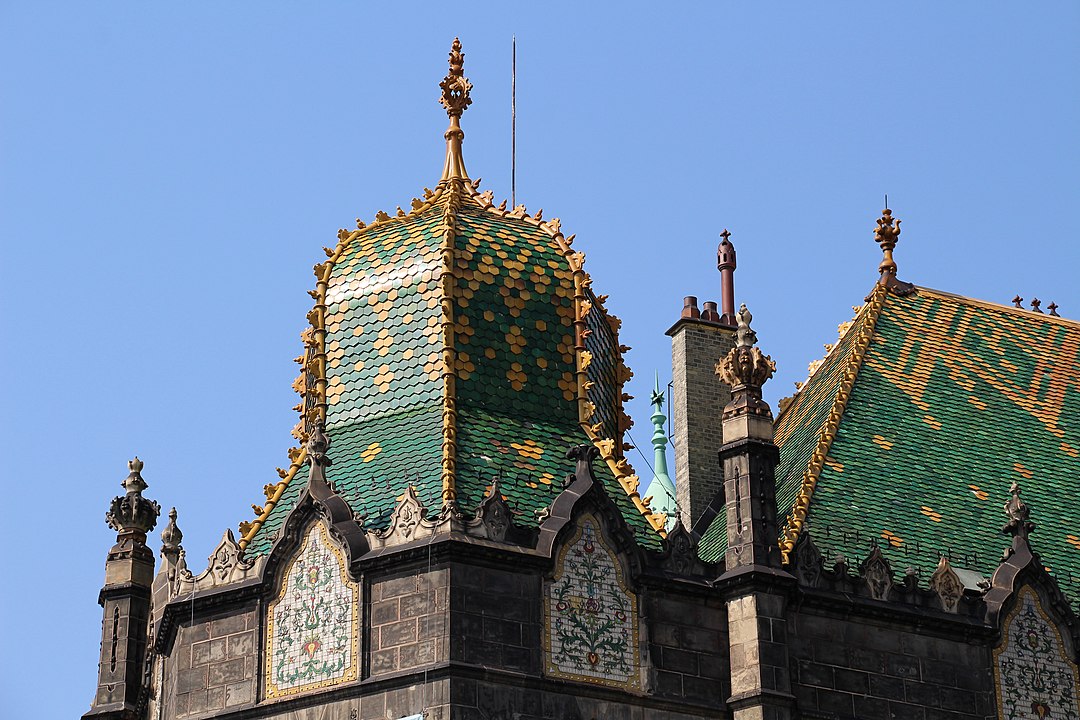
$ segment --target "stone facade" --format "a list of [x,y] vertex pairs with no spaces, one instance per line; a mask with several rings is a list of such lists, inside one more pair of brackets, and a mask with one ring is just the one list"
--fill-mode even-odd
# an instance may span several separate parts
[[[200,585],[169,561],[155,580],[155,606],[144,617],[151,641],[135,675],[140,693],[128,710],[99,716],[156,720],[202,720],[206,718],[355,719],[453,719],[730,718],[737,720],[907,718],[939,720],[1076,716],[1076,619],[1022,534],[1016,534],[1006,559],[986,588],[964,586],[945,560],[925,585],[910,573],[900,582],[875,547],[855,572],[842,560],[827,568],[809,533],[801,539],[791,566],[780,566],[774,554],[756,555],[763,563],[727,568],[697,561],[694,535],[677,525],[658,552],[638,547],[602,486],[594,480],[587,452],[567,488],[531,540],[512,526],[500,543],[453,531],[363,552],[363,542],[342,545],[349,528],[319,519],[337,496],[304,502],[268,559],[225,583]],[[315,568],[339,574],[334,586],[351,598],[339,620],[358,619],[356,676],[303,685],[285,693],[274,687],[275,623],[316,628],[315,618],[296,613],[286,622],[278,611],[292,581],[317,582]],[[582,614],[569,626],[594,635],[558,638],[560,602]],[[127,622],[104,630],[106,653],[139,624]],[[762,474],[750,474],[746,493],[759,498]],[[142,605],[124,612],[142,612],[150,608],[147,590]],[[631,674],[602,653],[625,659]],[[103,657],[102,674],[112,671],[111,657]],[[229,554],[228,568],[246,562]]]

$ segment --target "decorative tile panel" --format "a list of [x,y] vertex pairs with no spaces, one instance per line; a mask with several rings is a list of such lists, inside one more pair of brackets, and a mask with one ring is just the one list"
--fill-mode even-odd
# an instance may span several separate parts
[[627,586],[619,560],[603,541],[600,523],[595,516],[588,514],[582,516],[574,533],[564,545],[557,558],[555,578],[547,585],[545,603],[545,665],[548,676],[629,689],[640,689],[640,653],[638,643],[638,613],[636,596]]
[[269,698],[300,693],[358,679],[359,587],[348,579],[346,562],[343,553],[330,539],[324,523],[316,522],[307,531],[299,550],[286,567],[280,593],[268,607],[266,624],[267,632],[265,660],[266,672],[265,696]]
[[1041,607],[1036,591],[1029,587],[1023,587],[1019,594],[1016,606],[1005,621],[1002,644],[994,653],[995,680],[998,705],[998,717],[1002,720],[1027,719],[1080,720],[1080,676],[1075,665],[1068,659],[1062,638],[1057,628]]

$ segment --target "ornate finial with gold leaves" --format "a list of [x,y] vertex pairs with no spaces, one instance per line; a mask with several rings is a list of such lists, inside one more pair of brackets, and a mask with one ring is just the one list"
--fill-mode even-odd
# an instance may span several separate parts
[[905,296],[914,292],[914,285],[897,280],[897,267],[893,254],[901,231],[900,226],[901,220],[893,218],[891,210],[886,207],[882,212],[882,216],[878,219],[874,234],[875,240],[882,249],[884,257],[878,268],[881,276],[879,283],[900,296]]
[[463,68],[464,55],[461,51],[460,39],[455,38],[449,56],[450,70],[440,84],[442,91],[440,102],[444,107],[450,119],[450,125],[444,135],[447,142],[447,154],[441,181],[446,181],[452,178],[469,180],[464,164],[461,149],[464,134],[460,126],[460,118],[465,109],[472,103],[470,95],[472,85],[464,75]]
[[460,51],[462,47],[459,39],[455,37],[449,56],[450,71],[440,84],[442,91],[440,102],[446,109],[448,116],[460,118],[463,112],[471,103],[470,93],[472,86],[468,79],[464,76],[463,69],[464,54]]

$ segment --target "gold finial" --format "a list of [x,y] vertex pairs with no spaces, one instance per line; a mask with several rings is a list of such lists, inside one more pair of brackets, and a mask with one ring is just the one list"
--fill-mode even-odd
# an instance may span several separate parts
[[896,277],[897,266],[893,258],[893,251],[897,243],[900,232],[900,226],[901,220],[893,220],[891,209],[885,208],[882,213],[882,217],[877,220],[877,227],[875,231],[875,241],[880,245],[884,255],[883,261],[879,266],[879,271],[883,277],[889,276]]
[[439,85],[442,90],[440,102],[445,108],[451,124],[444,135],[447,142],[447,154],[441,181],[446,181],[453,178],[467,180],[468,176],[464,164],[461,149],[464,134],[460,126],[460,118],[465,109],[472,103],[470,92],[473,87],[463,73],[463,65],[464,55],[461,51],[460,39],[455,38],[449,56],[449,72]]
[[464,55],[461,51],[461,44],[459,39],[455,37],[449,56],[450,71],[440,84],[442,91],[440,102],[445,108],[449,117],[460,117],[464,111],[471,103],[470,91],[472,86],[468,79],[464,77],[463,70]]

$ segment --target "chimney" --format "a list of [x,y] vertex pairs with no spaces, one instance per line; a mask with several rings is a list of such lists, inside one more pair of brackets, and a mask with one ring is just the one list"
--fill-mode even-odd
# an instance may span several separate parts
[[737,324],[735,312],[734,297],[734,286],[733,275],[736,268],[736,255],[734,247],[729,240],[731,234],[726,228],[721,234],[722,240],[718,247],[717,256],[717,266],[721,276],[721,305],[722,313],[720,323],[733,327]]
[[[687,296],[679,320],[666,332],[672,339],[673,395],[671,405],[674,427],[672,439],[675,447],[675,481],[680,514],[684,526],[691,529],[722,489],[723,482],[719,453],[723,440],[721,429],[721,411],[731,398],[730,389],[715,379],[715,364],[734,347],[735,312],[730,311],[730,323],[718,311],[716,302],[705,302],[699,310],[696,296]],[[734,249],[729,240],[730,233],[725,231],[720,248],[730,259],[730,267],[726,263],[721,268],[723,308],[734,303],[731,276],[734,266]]]

